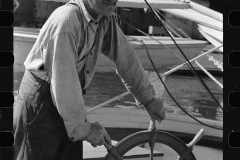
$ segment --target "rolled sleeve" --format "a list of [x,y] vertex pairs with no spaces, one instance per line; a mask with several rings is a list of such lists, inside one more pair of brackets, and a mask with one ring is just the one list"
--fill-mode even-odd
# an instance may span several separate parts
[[69,138],[73,141],[84,139],[88,135],[91,130],[91,123],[87,121],[84,100],[82,96],[82,91],[76,68],[77,50],[76,44],[74,38],[72,34],[67,32],[63,32],[65,33],[61,33],[55,37],[47,45],[47,49],[48,48],[47,52],[51,52],[52,56],[53,56],[49,62],[51,67],[50,70],[50,74],[51,92],[53,101],[59,113],[63,119]]
[[141,104],[145,104],[152,100],[155,95],[155,92],[152,85],[151,85],[145,72],[140,61],[137,56],[134,50],[114,20],[115,19],[112,19],[109,24],[109,26],[105,36],[102,51],[102,53],[108,57],[115,63],[116,67],[117,73],[126,87]]

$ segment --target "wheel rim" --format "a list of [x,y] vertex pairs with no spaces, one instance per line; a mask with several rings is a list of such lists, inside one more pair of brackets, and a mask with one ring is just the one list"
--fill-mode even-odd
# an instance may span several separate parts
[[[117,149],[120,155],[124,155],[137,146],[148,143],[150,138],[150,131],[141,131],[127,137],[120,141],[116,146]],[[179,155],[182,156],[185,152],[187,149],[187,147],[185,143],[183,142],[178,138],[168,133],[161,131],[157,131],[156,144],[155,146],[159,148],[158,144],[161,144],[163,149],[164,148],[166,149],[167,147],[172,148],[172,150],[176,153],[176,157]],[[196,159],[192,152],[185,157],[185,160],[196,160]],[[108,155],[104,158],[113,160],[115,159],[111,156],[108,156]],[[166,159],[165,157],[166,155],[164,156],[164,160]],[[178,159],[177,158],[174,158],[174,160]],[[162,152],[161,149],[160,152]],[[156,151],[155,147],[154,148]],[[150,154],[150,149],[149,152]]]

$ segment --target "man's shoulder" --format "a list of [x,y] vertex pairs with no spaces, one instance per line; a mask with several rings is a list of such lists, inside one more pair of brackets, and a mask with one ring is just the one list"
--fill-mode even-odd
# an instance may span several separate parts
[[46,26],[47,28],[50,27],[56,32],[56,34],[63,32],[70,32],[73,34],[77,34],[81,25],[81,24],[80,20],[81,16],[79,17],[76,10],[73,6],[69,5],[63,5],[55,10],[51,15],[46,23]]
[[70,22],[74,23],[75,21],[79,20],[80,17],[78,17],[77,10],[76,6],[77,7],[78,6],[68,5],[64,5],[58,8],[54,11],[52,16],[55,17],[53,18],[61,22]]

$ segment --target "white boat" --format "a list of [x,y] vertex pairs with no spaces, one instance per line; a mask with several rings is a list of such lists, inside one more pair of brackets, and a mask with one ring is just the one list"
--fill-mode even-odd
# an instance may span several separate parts
[[[207,8],[205,8],[200,5],[193,3],[191,3],[191,8],[193,9],[187,9],[183,10],[179,9],[160,9],[163,11],[178,17],[192,21],[198,24],[198,29],[200,33],[204,36],[206,40],[207,40],[212,44],[203,49],[203,51],[205,51],[217,46],[223,44],[223,18],[222,14],[219,13],[214,11]],[[213,52],[198,59],[196,63],[192,63],[192,64],[197,71],[201,71],[205,69],[206,70],[210,72],[221,73],[223,72],[223,47],[222,47],[217,50]],[[180,71],[190,71],[189,67],[186,65],[179,70]],[[204,67],[204,69],[201,68]]]
[[[211,74],[218,75],[222,75],[223,71],[223,54],[221,50],[219,49],[217,49],[217,50],[213,52],[201,57],[197,59],[197,64],[195,61],[195,63],[193,62],[191,63],[193,67],[194,67],[196,71],[200,73],[203,72],[202,68],[200,67],[204,67],[205,71],[206,70]],[[181,74],[186,73],[188,73],[187,74],[191,72],[188,65],[186,64],[178,70],[176,72]],[[214,48],[214,46],[212,45],[207,45],[203,50],[202,52],[206,52],[209,50]],[[170,70],[177,66],[178,65],[176,65],[169,68]],[[200,64],[201,66],[198,65]]]
[[[202,58],[197,59],[197,62],[203,66],[206,70],[212,74],[217,75],[221,75],[223,72],[223,54],[220,50],[216,50],[216,51],[205,56],[200,57]],[[190,71],[189,67],[185,64],[182,68],[177,71],[179,73],[189,73]],[[202,72],[202,69],[196,63],[192,63],[192,64],[196,71],[201,72]],[[203,50],[203,52],[213,48],[215,47],[212,45],[207,45]],[[168,69],[171,69],[177,66],[173,66]]]

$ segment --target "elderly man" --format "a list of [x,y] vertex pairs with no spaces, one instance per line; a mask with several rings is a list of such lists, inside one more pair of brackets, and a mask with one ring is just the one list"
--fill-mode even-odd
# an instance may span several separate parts
[[103,54],[115,63],[117,72],[126,87],[134,96],[146,109],[150,116],[161,122],[165,117],[165,112],[162,100],[154,98],[155,94],[153,87],[150,84],[142,66],[133,49],[118,26],[117,19],[114,11],[116,6],[117,0],[71,0],[69,3],[56,9],[48,19],[42,28],[37,39],[24,64],[26,68],[19,90],[18,96],[14,108],[14,134],[15,138],[14,149],[14,159],[21,160],[73,160],[82,158],[82,140],[86,140],[94,146],[105,145],[106,149],[111,147],[111,139],[104,128],[97,122],[93,123],[88,121],[84,104],[83,91],[90,83],[94,74],[97,59],[99,54]]

